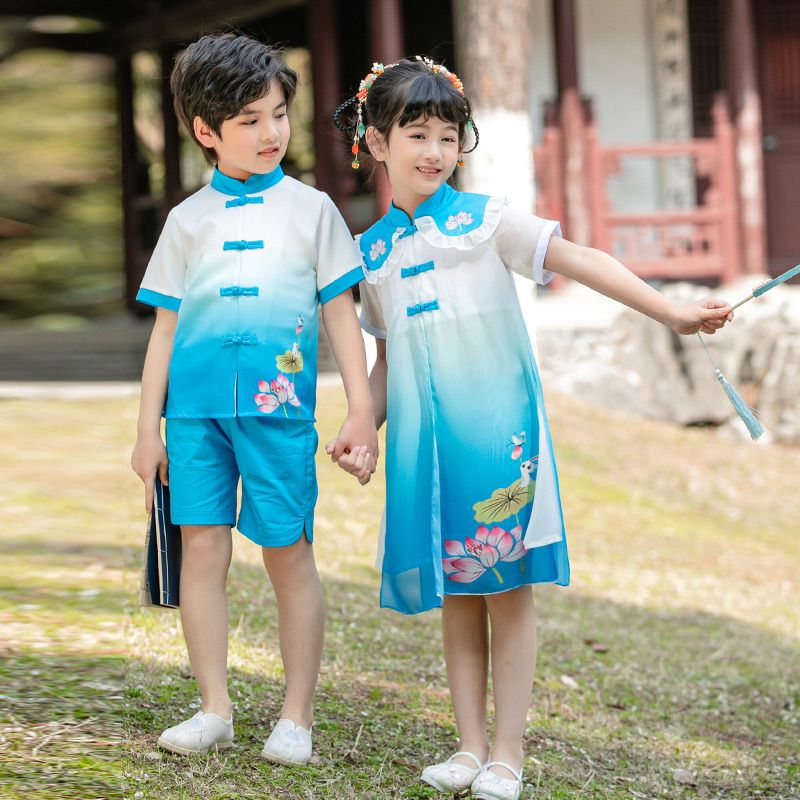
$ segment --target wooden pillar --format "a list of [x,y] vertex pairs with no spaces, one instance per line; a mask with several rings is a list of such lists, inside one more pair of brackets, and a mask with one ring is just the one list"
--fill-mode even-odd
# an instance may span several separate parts
[[559,106],[559,116],[563,139],[565,200],[566,208],[566,232],[570,239],[580,244],[589,244],[591,240],[591,229],[586,200],[585,116],[579,88],[577,55],[575,6],[573,0],[553,0],[553,12],[555,39],[556,71]]
[[[404,56],[404,44],[401,0],[369,0],[369,34],[372,45],[372,60],[385,64],[395,62]],[[382,215],[388,210],[391,200],[391,188],[384,171],[381,169],[376,171],[376,198],[378,215]]]
[[164,140],[164,200],[163,217],[182,199],[182,184],[180,162],[180,143],[179,124],[174,108],[174,104],[169,82],[169,77],[177,50],[173,47],[164,47],[160,53],[162,78],[160,87]]
[[125,305],[130,310],[136,310],[135,297],[141,280],[139,250],[136,221],[135,201],[136,189],[136,177],[138,158],[134,125],[132,60],[130,54],[121,54],[116,57],[115,66],[115,76],[120,134],[120,159],[123,219],[123,249],[125,284]]
[[751,0],[724,0],[726,60],[736,138],[736,158],[737,162],[741,236],[743,254],[744,272],[767,272],[766,257],[764,174],[762,150],[762,124],[761,101],[759,96],[756,57],[756,43]]
[[313,132],[315,159],[314,168],[316,188],[329,194],[341,211],[345,211],[346,193],[342,178],[343,169],[349,164],[348,154],[340,133],[336,131],[331,122],[331,116],[339,102],[341,91],[341,71],[339,54],[335,0],[311,0],[308,11],[308,38],[310,45],[313,95]]

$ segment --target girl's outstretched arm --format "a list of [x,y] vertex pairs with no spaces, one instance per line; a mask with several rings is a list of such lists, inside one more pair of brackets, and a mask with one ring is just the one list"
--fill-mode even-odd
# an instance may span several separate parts
[[145,484],[145,510],[149,513],[152,507],[156,471],[164,485],[168,484],[168,464],[167,453],[161,435],[161,420],[167,388],[170,362],[178,316],[177,312],[159,306],[149,341],[143,369],[136,443],[131,458],[131,467]]
[[650,317],[672,328],[676,333],[683,334],[703,333],[712,334],[733,318],[733,313],[728,302],[710,298],[684,306],[677,305],[639,278],[616,259],[603,251],[579,245],[554,236],[550,241],[544,263],[545,268],[577,281]]
[[[355,308],[352,292],[348,290],[330,300],[322,306],[323,319],[337,365],[341,373],[348,402],[348,415],[340,430],[332,450],[328,451],[334,461],[343,460],[342,466],[365,483],[375,469],[378,453],[378,446],[372,398],[367,374],[365,348]],[[346,466],[352,460],[352,470]],[[359,457],[362,463],[355,463]]]

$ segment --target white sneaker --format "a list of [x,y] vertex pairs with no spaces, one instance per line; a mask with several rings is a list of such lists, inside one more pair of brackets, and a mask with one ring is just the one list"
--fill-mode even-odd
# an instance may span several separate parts
[[220,750],[230,748],[233,742],[234,734],[232,716],[228,721],[213,713],[204,713],[200,711],[189,719],[164,731],[158,739],[158,745],[164,749],[178,754],[187,755],[197,753],[206,753],[212,749]]
[[[466,791],[480,772],[482,764],[478,757],[472,753],[464,751],[458,751],[445,762],[426,767],[421,774],[421,780],[438,790],[443,792],[466,795]],[[473,768],[454,762],[454,758],[464,756],[473,760],[477,767]]]
[[272,762],[285,765],[300,765],[305,764],[311,759],[312,749],[311,729],[306,730],[289,719],[283,718],[278,721],[266,742],[261,753],[262,757]]
[[[522,769],[518,772],[505,762],[491,761],[486,764],[472,783],[471,789],[474,800],[518,800],[522,786]],[[505,778],[489,769],[493,766],[500,766],[506,769],[513,775],[514,779]]]

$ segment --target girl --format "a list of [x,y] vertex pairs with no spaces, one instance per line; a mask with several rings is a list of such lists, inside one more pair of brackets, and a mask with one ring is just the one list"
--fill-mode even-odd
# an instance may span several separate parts
[[[376,63],[356,94],[333,117],[339,128],[353,131],[354,168],[363,136],[373,159],[386,169],[394,198],[389,212],[359,238],[364,267],[362,327],[377,339],[377,360],[370,377],[377,426],[387,420],[387,493],[382,554],[381,606],[412,614],[443,605],[443,643],[451,694],[460,737],[459,750],[445,762],[424,768],[421,779],[442,792],[471,793],[478,798],[516,800],[521,792],[524,734],[536,660],[536,628],[531,583],[569,583],[569,565],[556,468],[539,378],[510,271],[544,284],[558,271],[669,325],[676,333],[713,332],[733,317],[729,306],[713,299],[678,308],[607,254],[562,240],[558,223],[510,209],[498,198],[457,192],[447,183],[461,159],[469,130],[479,140],[459,78],[442,66],[420,57],[386,66]],[[487,679],[491,654],[497,732],[491,751],[487,735]],[[338,458],[343,468],[358,474],[360,466],[352,454]],[[350,112],[352,128],[342,119]]]

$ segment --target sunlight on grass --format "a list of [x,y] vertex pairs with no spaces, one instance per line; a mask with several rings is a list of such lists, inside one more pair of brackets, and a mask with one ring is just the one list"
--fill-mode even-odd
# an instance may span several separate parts
[[[0,425],[3,506],[7,519],[0,560],[1,690],[0,793],[3,797],[158,798],[430,798],[435,794],[417,783],[419,767],[452,751],[456,741],[440,644],[438,611],[412,619],[377,609],[378,576],[373,566],[384,486],[380,473],[365,489],[320,455],[315,547],[328,609],[328,629],[316,710],[315,762],[306,770],[272,769],[257,754],[281,704],[283,682],[274,598],[256,547],[236,534],[229,588],[231,688],[237,707],[237,746],[233,753],[187,761],[154,752],[159,730],[198,708],[177,612],[136,609],[144,521],[140,483],[127,466],[135,425],[136,401],[4,402]],[[623,418],[560,397],[550,401],[573,567],[571,588],[537,587],[541,650],[526,742],[528,779],[537,798],[776,798],[800,796],[796,746],[800,731],[800,543],[798,539],[800,451],[719,441],[712,433]],[[333,437],[346,407],[341,389],[323,389],[320,398],[320,443]],[[59,765],[41,777],[44,761]]]

